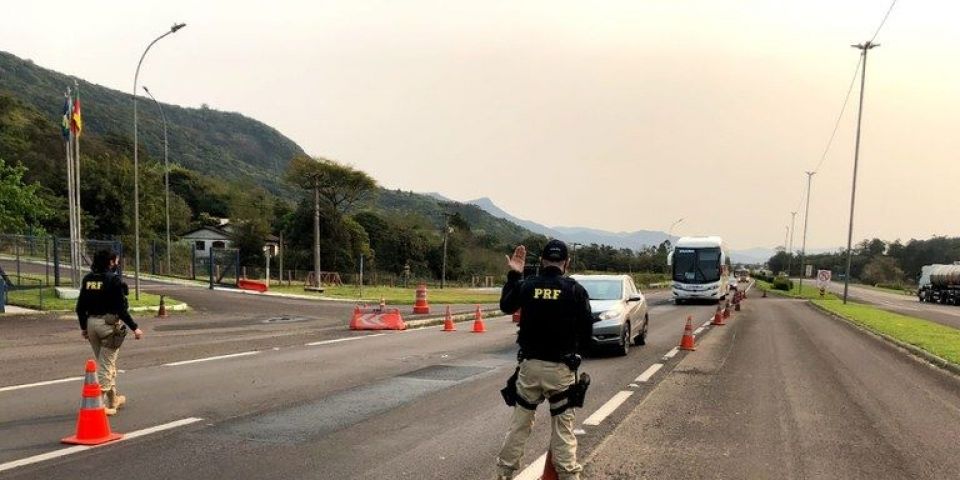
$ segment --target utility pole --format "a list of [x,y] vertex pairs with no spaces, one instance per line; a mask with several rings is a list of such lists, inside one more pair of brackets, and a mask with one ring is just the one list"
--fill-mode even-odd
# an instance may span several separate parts
[[797,212],[791,212],[791,223],[789,229],[789,245],[787,253],[788,253],[788,266],[787,270],[788,278],[791,274],[792,268],[793,242],[794,230],[795,223],[795,219]]
[[449,218],[453,215],[444,211],[444,226],[443,247],[442,266],[441,279],[441,283],[440,287],[442,290],[445,286],[446,265],[447,251],[448,242],[449,226]]
[[315,280],[316,284],[312,290],[318,291],[322,292],[321,274],[320,241],[320,202],[319,177],[314,177],[314,198],[315,202],[314,209],[314,262]]
[[853,171],[850,210],[850,216],[848,232],[847,255],[847,262],[844,280],[843,303],[847,304],[852,257],[852,236],[855,206],[857,175],[861,136],[861,130],[867,57],[867,53],[871,49],[879,46],[879,44],[875,44],[870,41],[860,44],[850,46],[861,50],[862,59],[861,64],[862,66],[857,125],[855,147],[854,167]]
[[808,177],[805,213],[804,217],[802,242],[800,266],[801,270],[801,274],[798,287],[798,293],[802,293],[802,287],[805,269],[805,252],[809,211],[812,180],[812,176],[816,173],[814,170],[805,172]]
[[572,244],[571,243],[572,249],[571,271],[576,271],[576,252],[578,247],[582,247],[583,245],[582,243],[574,242]]

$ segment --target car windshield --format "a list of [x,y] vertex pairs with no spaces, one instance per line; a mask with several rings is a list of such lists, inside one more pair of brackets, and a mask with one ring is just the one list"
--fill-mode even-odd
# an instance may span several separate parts
[[618,300],[622,298],[622,282],[619,280],[579,280],[579,282],[587,291],[591,300]]

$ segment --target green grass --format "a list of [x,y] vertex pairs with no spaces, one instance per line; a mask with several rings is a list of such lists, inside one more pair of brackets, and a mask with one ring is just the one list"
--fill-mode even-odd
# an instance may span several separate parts
[[[477,289],[465,288],[430,288],[427,296],[429,304],[477,304],[498,303],[500,295],[499,290],[489,293]],[[363,291],[363,301],[371,303],[378,303],[382,295],[388,305],[411,305],[415,303],[416,288],[364,286]],[[269,291],[277,293],[288,293],[314,295],[320,297],[357,300],[360,296],[358,287],[354,285],[332,286],[327,286],[322,294],[304,291],[303,285],[282,286],[272,285]]]
[[955,364],[960,364],[960,330],[922,319],[885,311],[875,307],[863,304],[851,303],[844,305],[840,300],[814,300],[814,304],[845,318],[874,332],[884,334],[907,344],[917,347],[947,360]]
[[[24,274],[20,276],[21,286],[14,286],[7,294],[7,304],[36,310],[53,311],[73,311],[77,301],[57,298],[54,287],[50,286],[40,287],[43,280],[43,275]],[[130,308],[143,307],[158,307],[160,302],[160,296],[141,292],[140,300],[136,300],[132,294],[128,298]],[[165,296],[165,306],[179,305],[183,302]],[[65,278],[63,284],[68,285],[70,280]]]
[[879,291],[897,294],[902,295],[906,295],[910,296],[915,295],[913,291],[905,289],[896,289],[878,286],[863,284],[855,284],[857,285],[866,288]]
[[772,284],[762,280],[756,279],[758,289],[769,291],[767,293],[794,298],[799,298],[811,300],[818,300],[822,299],[829,300],[834,300],[838,298],[833,294],[826,291],[822,298],[818,289],[813,281],[804,282],[802,292],[798,292],[798,282],[794,281],[794,286],[789,292],[773,289]]

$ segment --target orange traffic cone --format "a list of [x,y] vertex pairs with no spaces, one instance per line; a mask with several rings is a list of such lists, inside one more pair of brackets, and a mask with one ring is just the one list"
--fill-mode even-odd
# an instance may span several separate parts
[[552,460],[552,454],[548,449],[547,455],[544,466],[544,470],[542,476],[539,478],[542,480],[558,480],[558,475]]
[[160,302],[157,317],[168,317],[165,305],[165,300],[164,302],[165,297],[164,295],[160,295]]
[[764,290],[762,290],[762,297],[760,298],[767,298],[767,292],[764,288]]
[[86,364],[84,385],[82,391],[82,400],[77,422],[76,435],[61,439],[61,443],[83,445],[96,445],[120,439],[124,435],[111,432],[102,399],[102,393],[96,377],[96,362],[91,358]]
[[475,320],[472,331],[474,333],[482,333],[486,332],[485,326],[483,321],[483,317],[481,309],[477,304],[475,314]]
[[692,316],[688,316],[681,341],[679,345],[679,350],[691,351],[695,351],[695,339],[693,335]]
[[416,291],[416,299],[413,311],[414,314],[430,314],[430,309],[429,305],[427,301],[427,290],[425,284],[420,284]]
[[445,317],[444,324],[442,331],[447,332],[451,332],[456,331],[455,325],[452,319],[450,307],[448,305],[446,308],[446,313]]
[[723,315],[724,318],[729,318],[730,316],[730,312],[729,301],[726,301],[724,306]]
[[721,308],[718,304],[711,326],[712,325],[721,326],[725,325],[724,319]]
[[741,307],[739,299],[734,303],[735,311],[740,311],[741,309]]

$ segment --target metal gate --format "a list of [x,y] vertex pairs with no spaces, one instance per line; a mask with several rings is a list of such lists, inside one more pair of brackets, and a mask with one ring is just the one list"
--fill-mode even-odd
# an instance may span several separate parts
[[208,262],[209,288],[212,289],[216,286],[225,286],[236,287],[240,277],[239,254],[239,249],[231,248],[210,248],[209,253]]

